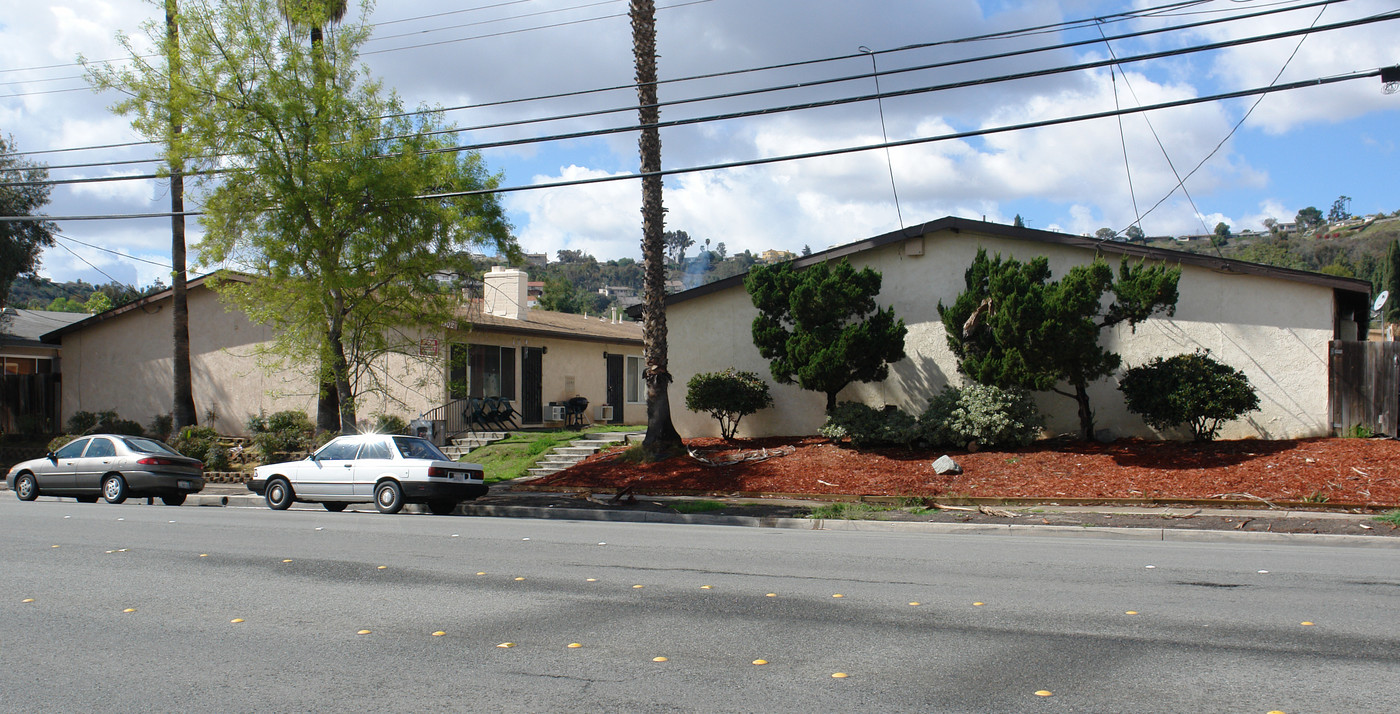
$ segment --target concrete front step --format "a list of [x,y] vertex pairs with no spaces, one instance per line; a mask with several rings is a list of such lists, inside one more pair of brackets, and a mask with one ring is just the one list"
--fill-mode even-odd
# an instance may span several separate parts
[[580,438],[571,441],[569,446],[557,447],[537,463],[535,467],[528,469],[529,476],[521,477],[521,481],[533,480],[559,472],[598,452],[606,446],[639,440],[644,437],[644,432],[597,432],[583,434]]

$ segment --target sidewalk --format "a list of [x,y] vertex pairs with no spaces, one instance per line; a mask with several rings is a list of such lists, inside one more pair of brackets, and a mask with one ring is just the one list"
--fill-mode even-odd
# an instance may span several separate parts
[[[698,524],[799,529],[921,533],[971,533],[1108,538],[1173,541],[1276,542],[1400,548],[1400,528],[1373,519],[1372,514],[1260,509],[1204,509],[1198,508],[1036,505],[1004,508],[968,508],[871,510],[853,518],[809,518],[811,511],[831,504],[826,501],[640,496],[629,502],[614,503],[611,496],[564,493],[515,492],[506,484],[494,484],[487,496],[461,505],[455,515],[595,521]],[[265,501],[241,484],[208,484],[203,492],[190,496],[185,505],[266,508]],[[686,514],[673,507],[698,501],[718,502],[723,507]],[[348,511],[374,511],[373,504],[354,504]],[[409,505],[406,512],[422,511],[421,507]],[[297,504],[301,508],[319,508],[314,504]]]

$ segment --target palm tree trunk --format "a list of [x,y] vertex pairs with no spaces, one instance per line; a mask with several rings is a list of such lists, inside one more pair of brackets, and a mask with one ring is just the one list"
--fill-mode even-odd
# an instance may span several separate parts
[[[185,426],[197,425],[197,414],[193,397],[186,283],[186,247],[185,234],[183,166],[178,147],[172,147],[168,158],[171,170],[172,282],[173,361],[173,387],[172,428],[176,433]],[[174,82],[180,71],[177,7],[177,0],[165,0],[167,34],[169,41],[168,56],[173,106]],[[172,137],[177,136],[183,131],[181,121],[172,108],[170,120]]]
[[668,370],[666,313],[665,308],[664,211],[662,198],[661,151],[658,124],[655,15],[655,0],[630,0],[629,11],[633,33],[636,80],[638,86],[640,135],[639,144],[642,178],[642,190],[644,285],[644,305],[643,309],[647,391],[647,431],[642,444],[648,460],[660,460],[682,452],[683,443],[671,420],[667,387],[673,379]]

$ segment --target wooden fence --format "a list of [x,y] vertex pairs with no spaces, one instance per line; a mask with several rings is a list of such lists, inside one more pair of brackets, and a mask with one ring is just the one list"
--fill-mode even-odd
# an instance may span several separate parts
[[1378,435],[1397,436],[1397,418],[1400,414],[1400,341],[1332,341],[1329,345],[1329,419],[1334,434],[1346,433],[1359,427]]

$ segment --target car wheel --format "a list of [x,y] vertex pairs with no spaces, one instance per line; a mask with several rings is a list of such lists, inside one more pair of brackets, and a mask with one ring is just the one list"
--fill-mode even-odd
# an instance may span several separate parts
[[392,514],[398,513],[402,508],[404,504],[402,489],[396,481],[388,480],[377,485],[375,492],[376,507],[381,513]]
[[161,499],[165,506],[180,506],[186,501],[187,494],[182,492],[177,494],[161,496]]
[[265,489],[265,497],[268,507],[273,510],[287,510],[294,501],[294,494],[290,483],[284,479],[276,478],[268,482]]
[[453,513],[457,506],[457,502],[452,500],[432,500],[427,503],[430,512],[436,515],[449,515]]
[[103,477],[102,484],[102,493],[103,497],[108,503],[115,504],[119,504],[125,501],[128,495],[128,491],[126,483],[123,477],[118,474],[110,474]]
[[330,512],[340,512],[344,511],[348,504],[344,502],[324,502],[322,504],[325,509]]
[[32,474],[27,473],[23,473],[16,478],[15,485],[15,490],[17,498],[22,501],[33,501],[38,497],[39,491],[36,480]]
[[99,500],[99,496],[79,496],[75,499],[81,503],[95,503]]

